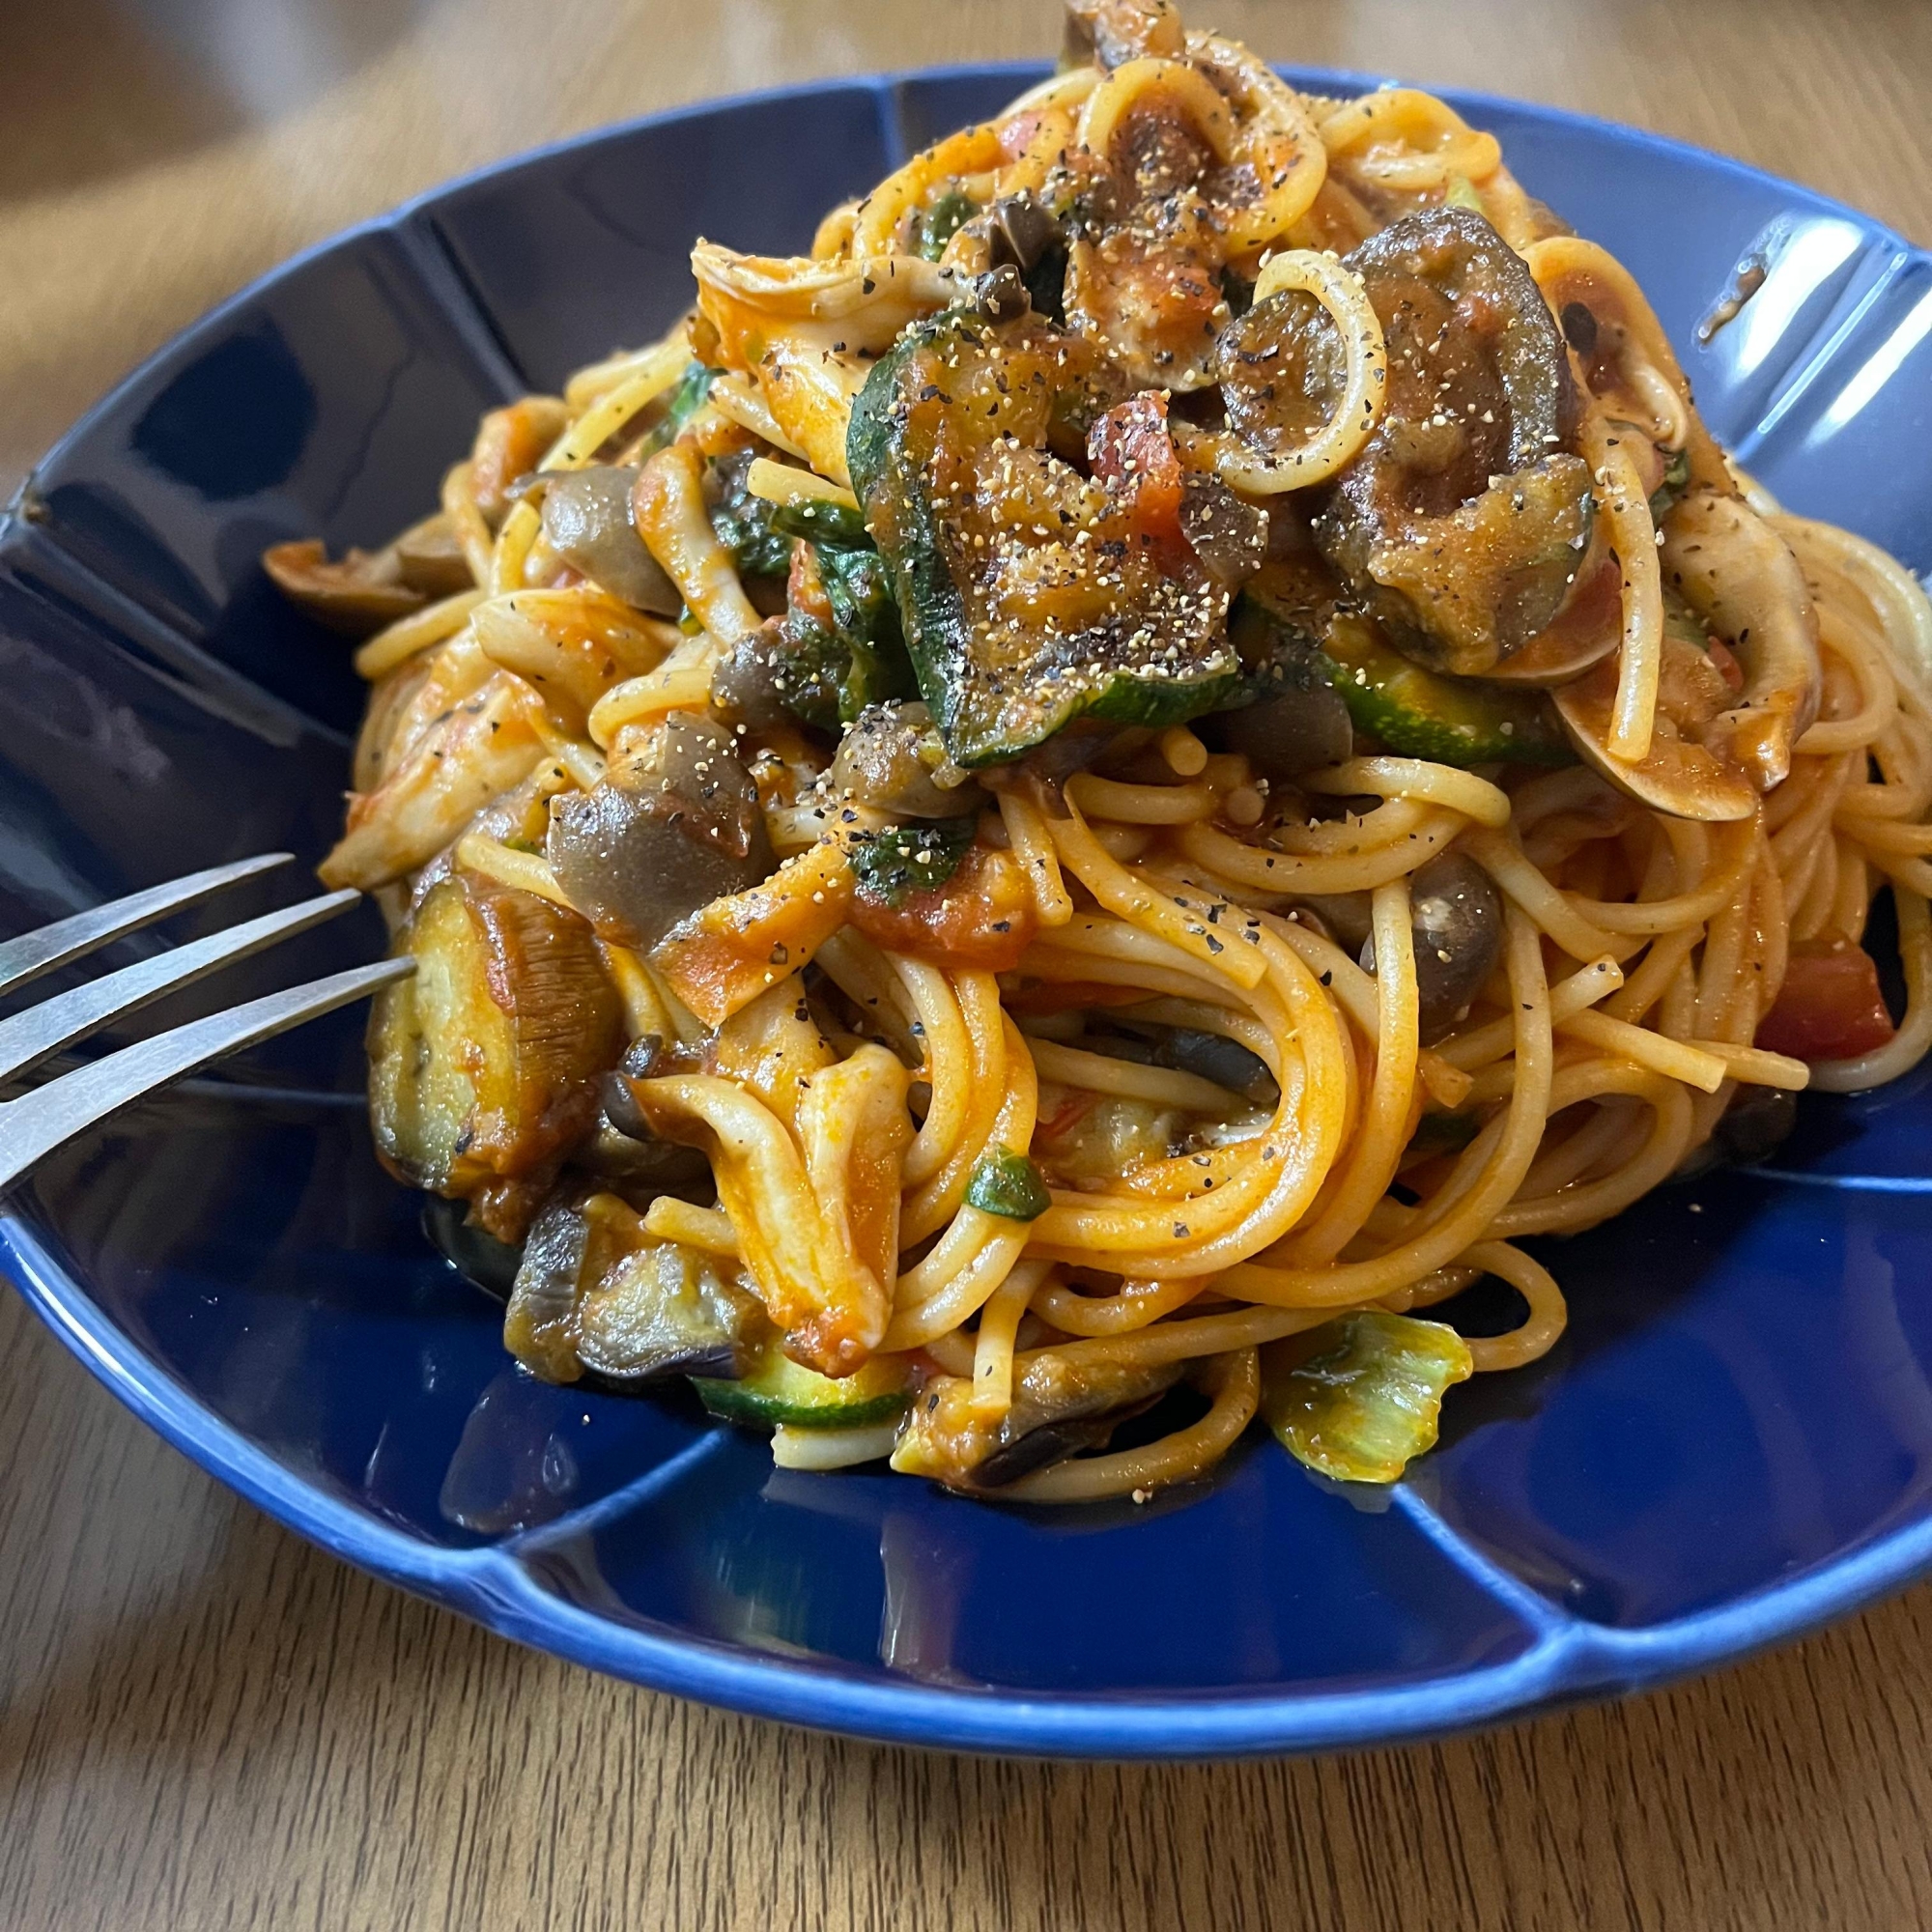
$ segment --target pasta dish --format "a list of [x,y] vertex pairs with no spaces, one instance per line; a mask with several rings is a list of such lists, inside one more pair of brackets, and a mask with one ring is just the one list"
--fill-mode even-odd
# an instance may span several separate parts
[[[1627,270],[1518,185],[1492,138],[1418,90],[1316,99],[1159,0],[1073,0],[1063,67],[994,118],[928,147],[780,259],[695,242],[696,302],[670,334],[488,414],[429,518],[372,554],[285,543],[264,559],[284,591],[352,636],[370,691],[345,831],[322,873],[375,894],[415,973],[381,995],[368,1037],[374,1140],[452,1260],[507,1295],[505,1343],[536,1377],[613,1388],[692,1386],[712,1413],[768,1431],[780,1464],[820,1470],[875,1463],[979,1496],[1041,1503],[1148,1494],[1209,1470],[1256,1420],[1325,1476],[1386,1483],[1432,1444],[1453,1385],[1544,1356],[1566,1322],[1548,1236],[1594,1227],[1675,1176],[1773,1151],[1805,1087],[1851,1092],[1896,1078],[1932,1042],[1932,611],[1913,576],[1861,538],[1781,511],[1712,440],[1666,336]],[[1461,1333],[1455,1298],[1486,1276],[1515,1292],[1507,1333]],[[1888,1001],[1866,925],[1888,896],[1906,993]]]

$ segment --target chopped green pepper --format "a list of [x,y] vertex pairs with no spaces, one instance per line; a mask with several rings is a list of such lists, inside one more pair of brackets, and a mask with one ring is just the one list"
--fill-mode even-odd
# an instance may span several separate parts
[[1662,482],[1649,497],[1648,504],[1654,521],[1661,523],[1684,494],[1690,479],[1690,455],[1688,446],[1670,453]]
[[974,200],[957,190],[949,190],[937,198],[917,219],[917,252],[928,261],[938,261],[956,231],[978,212]]
[[984,1212],[1020,1221],[1032,1221],[1044,1213],[1052,1202],[1037,1166],[1026,1155],[1001,1146],[983,1154],[975,1167],[965,1194],[967,1204]]
[[960,817],[889,829],[853,844],[852,866],[864,895],[895,910],[914,895],[939,890],[952,877],[973,844],[977,830],[977,817],[970,813]]

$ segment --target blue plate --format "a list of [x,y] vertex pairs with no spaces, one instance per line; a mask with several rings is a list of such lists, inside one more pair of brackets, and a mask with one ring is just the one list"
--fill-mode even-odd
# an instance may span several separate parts
[[[1572,1299],[1572,1329],[1546,1362],[1455,1393],[1441,1448],[1392,1492],[1324,1487],[1264,1439],[1245,1444],[1210,1484],[1153,1502],[1058,1515],[968,1503],[904,1478],[775,1473],[763,1445],[677,1404],[592,1397],[533,1382],[502,1354],[497,1314],[424,1247],[412,1198],[376,1168],[360,1111],[359,1020],[345,1015],[163,1098],[51,1159],[0,1220],[0,1262],[59,1334],[126,1403],[201,1464],[327,1548],[522,1640],[639,1682],[758,1713],[885,1739],[1034,1753],[1185,1756],[1360,1745],[1468,1725],[1701,1668],[1864,1603],[1932,1562],[1932,1114],[1922,1074],[1865,1100],[1810,1099],[1781,1169],[1671,1186],[1595,1235],[1546,1246]],[[916,144],[991,110],[1037,72],[1013,68],[809,88],[651,119],[491,170],[298,259],[195,326],[123,385],[47,457],[0,538],[0,921],[11,931],[191,867],[283,844],[313,860],[331,838],[360,696],[344,650],[275,598],[255,564],[264,544],[298,534],[373,545],[424,511],[482,410],[665,327],[687,300],[686,249],[698,233],[756,250],[801,247],[822,209],[880,177]],[[1924,570],[1932,558],[1932,262],[1864,217],[1723,159],[1595,122],[1494,100],[1451,97],[1501,140],[1521,180],[1634,270],[1687,360],[1712,426],[1791,505],[1846,522]],[[257,969],[264,985],[374,952],[374,915]],[[1740,320],[1701,347],[1694,327],[1753,251],[1770,273]],[[1294,78],[1330,93],[1368,83],[1320,72]]]

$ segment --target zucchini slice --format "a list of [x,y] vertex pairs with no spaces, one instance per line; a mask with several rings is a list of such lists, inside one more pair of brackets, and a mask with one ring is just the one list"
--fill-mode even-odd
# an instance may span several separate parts
[[1267,592],[1251,583],[1235,609],[1234,631],[1250,665],[1279,654],[1309,655],[1342,698],[1355,726],[1399,754],[1462,767],[1503,762],[1564,766],[1577,760],[1552,706],[1544,693],[1432,671],[1395,649],[1373,621],[1344,613],[1275,606]]
[[748,1374],[734,1381],[694,1377],[693,1383],[708,1411],[724,1419],[752,1426],[845,1430],[884,1422],[903,1412],[912,1400],[912,1371],[902,1356],[877,1356],[849,1378],[830,1378],[788,1358],[775,1337],[753,1361]]
[[[952,759],[969,768],[1016,757],[1083,713],[1128,724],[1177,724],[1225,703],[1238,686],[1239,665],[1226,634],[1227,594],[1181,536],[1173,504],[1145,485],[1154,458],[1179,469],[1163,421],[1134,421],[1111,438],[1103,421],[1114,404],[1158,416],[1165,407],[1145,396],[1125,403],[1122,381],[1089,343],[1030,318],[1001,326],[957,309],[910,327],[872,371],[851,412],[847,463],[871,533],[889,566],[914,669]],[[1098,424],[1094,476],[1076,464]],[[1133,440],[1128,462],[1102,460]]]

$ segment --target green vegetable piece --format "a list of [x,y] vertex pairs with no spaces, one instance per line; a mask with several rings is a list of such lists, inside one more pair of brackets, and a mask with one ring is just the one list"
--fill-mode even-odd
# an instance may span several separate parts
[[788,504],[775,506],[772,526],[787,536],[810,540],[823,547],[871,549],[872,543],[859,509],[820,498],[806,497]]
[[712,384],[721,371],[693,360],[669,393],[662,414],[640,443],[639,460],[646,459],[673,441],[706,400]]
[[956,818],[890,829],[853,846],[852,863],[861,894],[895,910],[914,895],[938,890],[951,878],[973,844],[977,829],[977,817],[969,813]]
[[1447,206],[1460,208],[1480,215],[1485,214],[1483,203],[1471,181],[1463,175],[1453,173],[1449,176],[1444,197]]
[[[1223,706],[1240,687],[1240,665],[1225,633],[1226,595],[1184,545],[1142,546],[1125,500],[1104,494],[1065,458],[1082,454],[1088,426],[1117,399],[1119,385],[1086,339],[1064,335],[1034,319],[999,327],[958,310],[912,326],[873,369],[852,411],[846,452],[855,489],[892,579],[914,671],[952,759],[968,769],[1014,758],[1082,714],[1124,724],[1161,726]],[[1024,519],[1002,503],[1019,485],[1027,507]]]
[[1295,1459],[1333,1480],[1390,1483],[1398,1479],[1410,1459],[1427,1451],[1436,1441],[1441,1400],[1448,1387],[1470,1377],[1474,1365],[1467,1343],[1446,1324],[1365,1309],[1271,1345],[1263,1351],[1263,1412],[1275,1435]]
[[710,521],[720,541],[730,551],[741,575],[783,577],[789,569],[793,540],[775,526],[779,506],[752,494],[747,483],[752,457],[745,451],[717,460],[711,470],[718,496],[710,510]]
[[828,731],[852,723],[868,704],[912,697],[917,693],[886,566],[874,551],[812,545],[811,561],[834,617],[830,627],[795,604],[787,612],[781,627],[783,650],[777,667],[780,694],[786,706],[807,723]]
[[911,1400],[911,1370],[901,1357],[876,1357],[850,1377],[833,1379],[790,1360],[775,1337],[762,1349],[747,1376],[737,1380],[692,1378],[693,1385],[707,1409],[724,1419],[752,1426],[847,1429],[879,1423],[905,1410]]
[[965,1194],[967,1204],[988,1213],[1021,1221],[1034,1221],[1051,1206],[1050,1196],[1037,1165],[1028,1156],[1000,1146],[981,1156],[975,1167]]
[[937,198],[919,219],[918,252],[928,261],[938,261],[956,231],[978,212],[976,202],[958,190],[950,190]]
[[1671,453],[1661,485],[1650,496],[1648,503],[1654,521],[1660,522],[1667,515],[1684,494],[1690,479],[1690,455],[1688,446]]
[[1545,694],[1431,671],[1395,650],[1369,622],[1338,615],[1329,625],[1321,645],[1330,680],[1359,729],[1372,733],[1396,753],[1462,767],[1498,762],[1567,766],[1576,756]]

